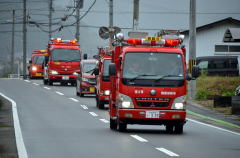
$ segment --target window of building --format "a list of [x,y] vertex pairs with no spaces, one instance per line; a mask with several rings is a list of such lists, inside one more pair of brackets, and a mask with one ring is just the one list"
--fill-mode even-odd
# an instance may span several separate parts
[[228,52],[228,45],[215,45],[215,52]]

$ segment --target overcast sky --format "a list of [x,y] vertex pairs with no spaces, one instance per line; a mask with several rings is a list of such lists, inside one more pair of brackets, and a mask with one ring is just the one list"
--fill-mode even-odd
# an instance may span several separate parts
[[[154,29],[149,31],[151,35],[161,29],[177,29],[184,30],[189,28],[189,0],[140,0],[140,8],[139,29]],[[81,22],[82,27],[80,29],[80,44],[84,52],[92,54],[97,53],[97,46],[105,45],[108,42],[98,38],[98,28],[93,27],[105,26],[109,26],[108,9],[108,0],[96,0],[95,4],[89,13],[85,16]],[[240,0],[197,0],[197,26],[203,25],[229,17],[232,17],[240,21]],[[132,20],[133,0],[114,0],[114,25],[119,27],[128,28],[132,28]],[[38,49],[45,49],[48,41],[48,34],[42,31],[34,25],[28,26],[28,40],[27,44],[28,56],[29,58],[33,50]],[[39,22],[48,23],[48,0],[41,0],[41,3],[35,2],[37,0],[28,0],[28,13],[33,21]],[[53,1],[55,11],[52,18],[60,18],[71,13],[71,10],[67,12],[66,9],[67,6],[73,6],[73,0],[55,0]],[[1,2],[20,2],[23,0],[0,0],[0,23],[11,19],[11,12],[1,11],[7,8],[11,9],[13,8],[18,9],[22,9],[22,4],[1,4]],[[0,47],[1,51],[0,56],[6,56],[3,54],[9,54],[11,46],[11,33],[4,33],[0,32],[0,40],[1,44]],[[75,27],[66,27],[60,32],[53,33],[53,37],[61,37],[65,39],[70,39],[74,38],[75,31]],[[16,52],[20,57],[22,53],[22,35],[19,31],[16,35]],[[84,8],[80,10],[82,15],[87,10],[94,1],[95,0],[84,0]],[[11,31],[11,25],[0,25],[0,31]],[[17,10],[17,21],[21,22],[22,10]],[[74,23],[74,17],[70,17],[66,22],[62,22],[62,24]],[[16,25],[16,30],[22,31],[22,25]],[[128,30],[123,30],[124,34],[127,35]],[[53,21],[59,23],[59,19]],[[42,27],[47,31],[48,27]],[[52,28],[56,28],[60,26],[55,26]],[[91,27],[84,27],[89,26]]]

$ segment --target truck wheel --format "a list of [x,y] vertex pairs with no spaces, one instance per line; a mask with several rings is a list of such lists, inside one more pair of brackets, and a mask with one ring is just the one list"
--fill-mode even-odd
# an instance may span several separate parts
[[99,101],[99,97],[97,100],[97,107],[100,109],[104,109],[104,102],[100,100]]
[[118,131],[123,132],[125,132],[127,128],[127,124],[125,123],[123,123],[119,122],[118,125]]
[[48,80],[48,83],[51,87],[53,85],[53,81],[52,80]]
[[79,93],[80,97],[84,97],[84,93],[81,92],[81,89]]
[[171,125],[168,125],[167,123],[166,128],[166,132],[169,133],[173,133],[173,127],[175,126]]
[[183,132],[183,124],[177,124],[179,125],[175,125],[175,128],[174,133],[178,134],[182,134]]
[[112,130],[116,130],[117,129],[117,125],[116,121],[110,118],[110,129]]
[[43,84],[46,85],[48,84],[48,81],[44,79],[43,80]]

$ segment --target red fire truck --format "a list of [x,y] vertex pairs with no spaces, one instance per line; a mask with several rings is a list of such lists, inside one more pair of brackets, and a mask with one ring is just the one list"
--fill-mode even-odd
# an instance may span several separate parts
[[36,50],[32,53],[31,60],[29,60],[29,64],[30,64],[28,68],[29,73],[29,77],[30,79],[37,78],[43,78],[43,70],[42,68],[44,60],[44,56],[48,55],[47,54],[47,50]]
[[98,48],[98,62],[99,60],[97,67],[98,74],[97,78],[96,95],[96,106],[100,109],[104,109],[105,104],[108,104],[109,102],[110,88],[110,84],[109,69],[109,65],[111,62],[111,55],[110,57],[111,51],[107,48],[109,47],[104,47],[106,48]]
[[109,71],[111,84],[109,104],[110,124],[110,128],[114,130],[125,131],[127,128],[127,124],[158,125],[166,125],[166,131],[170,133],[183,133],[183,127],[186,121],[186,106],[187,84],[187,80],[191,80],[191,77],[187,75],[184,49],[181,44],[183,40],[183,36],[177,36],[177,39],[164,39],[160,37],[148,37],[141,39],[130,39],[124,40],[122,35],[118,34],[114,42],[114,50],[112,54],[112,62],[109,66]]
[[48,56],[45,57],[44,66],[44,77],[43,81],[45,85],[46,84],[53,85],[54,82],[60,82],[62,86],[63,85],[68,85],[66,84],[71,83],[71,85],[75,85],[77,76],[80,70],[80,60],[81,62],[80,48],[76,40],[63,40],[60,38],[53,38],[55,39],[51,39],[50,43],[48,45]]

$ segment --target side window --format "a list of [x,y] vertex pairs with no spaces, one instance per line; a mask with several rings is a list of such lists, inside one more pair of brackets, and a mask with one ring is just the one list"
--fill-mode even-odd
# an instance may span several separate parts
[[208,70],[208,61],[201,61],[198,65],[200,69],[206,70],[207,68]]
[[238,68],[238,62],[239,61],[233,59],[229,60],[229,68]]
[[213,63],[212,67],[213,66],[212,68],[217,69],[224,69],[228,68],[227,64],[228,66],[227,61],[228,60],[217,60],[213,61],[212,65]]

